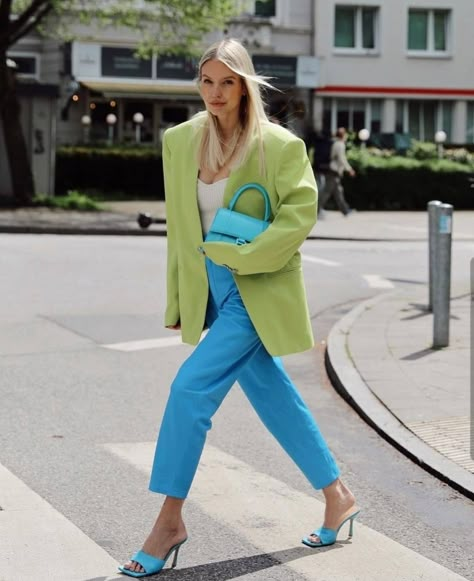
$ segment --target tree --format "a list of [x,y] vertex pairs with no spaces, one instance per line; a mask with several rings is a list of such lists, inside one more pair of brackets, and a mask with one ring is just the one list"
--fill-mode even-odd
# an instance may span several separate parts
[[30,204],[34,194],[34,183],[26,145],[20,122],[20,108],[14,70],[7,60],[7,51],[22,38],[35,30],[65,38],[76,22],[91,23],[100,26],[122,26],[139,30],[141,38],[139,50],[142,55],[157,53],[191,53],[195,51],[206,32],[224,27],[226,22],[235,14],[235,3],[231,0],[119,0],[101,1],[79,0],[0,0],[0,115],[15,201],[22,205]]

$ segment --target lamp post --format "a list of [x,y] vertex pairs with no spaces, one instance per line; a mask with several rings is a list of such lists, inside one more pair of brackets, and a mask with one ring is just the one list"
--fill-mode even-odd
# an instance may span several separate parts
[[139,144],[141,140],[141,125],[144,121],[144,117],[142,113],[138,112],[136,112],[133,116],[133,121],[136,125],[135,130],[135,135],[136,143]]
[[435,133],[435,134],[434,138],[437,145],[437,150],[438,158],[440,159],[443,157],[444,151],[443,145],[447,138],[447,135],[445,131],[441,130],[440,130]]
[[83,115],[81,119],[81,123],[83,128],[83,133],[84,143],[88,144],[89,142],[90,135],[91,117],[88,115]]
[[361,149],[365,149],[366,147],[366,143],[370,137],[370,133],[368,129],[364,128],[358,132],[358,137],[361,142]]
[[108,125],[108,144],[111,145],[113,144],[114,134],[114,127],[117,121],[117,117],[116,115],[111,113],[107,115],[106,120],[106,121]]

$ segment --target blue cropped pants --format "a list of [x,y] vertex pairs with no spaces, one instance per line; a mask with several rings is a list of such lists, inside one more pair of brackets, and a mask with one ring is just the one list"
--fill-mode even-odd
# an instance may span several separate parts
[[247,313],[231,273],[225,268],[206,260],[210,291],[206,319],[209,331],[180,369],[172,384],[157,443],[149,487],[151,491],[178,498],[186,498],[196,472],[207,434],[212,424],[211,419],[233,384],[237,381],[262,421],[316,489],[327,487],[339,476],[339,469],[309,410],[284,369],[280,358],[272,357],[265,349]]

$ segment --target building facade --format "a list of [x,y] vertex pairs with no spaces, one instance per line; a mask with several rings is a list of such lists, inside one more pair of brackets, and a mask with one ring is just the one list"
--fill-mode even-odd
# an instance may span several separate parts
[[[240,14],[223,30],[217,30],[203,39],[203,47],[218,39],[232,37],[241,39],[251,53],[257,72],[270,77],[278,90],[266,94],[269,113],[301,136],[310,128],[332,134],[340,125],[356,132],[364,127],[374,136],[403,134],[422,140],[432,141],[436,132],[443,129],[450,143],[474,143],[474,59],[471,47],[474,0],[268,0],[237,0]],[[164,129],[190,117],[203,107],[195,84],[196,62],[195,58],[162,56],[146,60],[136,59],[135,50],[139,41],[138,33],[128,30],[82,28],[78,25],[73,32],[75,40],[67,43],[42,38],[34,33],[12,48],[8,56],[16,62],[23,112],[23,123],[38,191],[51,194],[54,183],[54,145],[112,142],[129,143],[139,142],[159,147]],[[7,163],[0,165],[0,195],[8,186]],[[0,134],[0,159],[6,156]]]
[[421,140],[433,141],[436,131],[443,130],[447,135],[447,141],[453,143],[474,143],[474,60],[472,46],[472,24],[474,20],[474,2],[469,0],[322,0],[317,0],[315,7],[315,52],[320,61],[320,86],[315,90],[314,123],[317,129],[332,132],[341,125],[353,130],[366,128],[372,133],[404,133]]
[[[159,146],[164,129],[189,118],[203,107],[195,82],[197,60],[189,56],[160,56],[145,60],[137,59],[135,52],[139,40],[135,32],[128,30],[94,30],[77,28],[74,42],[65,47],[69,81],[62,87],[65,98],[58,123],[58,144],[113,141],[125,143],[141,142]],[[203,47],[224,37],[233,37],[241,39],[251,54],[257,71],[272,78],[271,82],[279,89],[266,95],[270,112],[301,135],[312,118],[313,90],[317,83],[318,61],[313,55],[312,0],[304,0],[294,3],[283,0],[264,2],[244,0],[240,2],[241,15],[232,20],[226,29],[209,34],[203,41]]]

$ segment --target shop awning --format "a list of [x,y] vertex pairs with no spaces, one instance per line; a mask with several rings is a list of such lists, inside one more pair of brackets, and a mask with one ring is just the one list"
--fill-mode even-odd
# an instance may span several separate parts
[[149,80],[143,81],[125,81],[121,79],[117,81],[112,81],[101,79],[77,79],[82,85],[96,92],[102,93],[106,98],[134,97],[171,99],[169,98],[200,98],[195,82],[179,81]]

